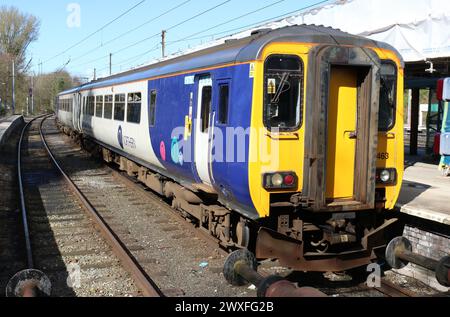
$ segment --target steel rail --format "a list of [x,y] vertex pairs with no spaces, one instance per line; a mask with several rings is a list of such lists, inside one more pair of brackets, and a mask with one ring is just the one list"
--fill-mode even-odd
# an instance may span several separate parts
[[27,262],[27,266],[30,270],[34,268],[34,264],[31,243],[29,229],[26,206],[22,174],[22,154],[21,156],[22,149],[22,145],[24,137],[26,131],[31,125],[34,121],[41,118],[46,115],[42,115],[34,118],[25,125],[22,130],[18,145],[17,156],[17,168],[19,187],[20,201],[21,209],[21,213],[23,225],[25,240],[26,252]]
[[122,241],[116,235],[94,207],[71,179],[64,171],[56,159],[48,145],[43,132],[43,124],[50,116],[48,116],[41,121],[39,131],[44,146],[53,164],[64,178],[68,185],[81,202],[88,215],[95,223],[101,233],[123,265],[131,275],[136,283],[143,293],[144,296],[151,297],[163,297],[163,294],[151,279],[135,258],[126,247]]

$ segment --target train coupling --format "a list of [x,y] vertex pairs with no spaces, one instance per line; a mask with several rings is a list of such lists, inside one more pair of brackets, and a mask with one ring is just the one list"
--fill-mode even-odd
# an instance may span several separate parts
[[244,286],[250,283],[257,287],[257,297],[328,297],[323,293],[315,288],[307,287],[300,287],[286,280],[279,276],[273,275],[266,277],[260,275],[257,271],[257,262],[255,256],[249,251],[245,249],[233,252],[229,255],[225,263],[223,272],[226,279],[229,283],[235,286]]
[[401,269],[405,267],[410,263],[412,263],[434,272],[437,280],[440,284],[446,287],[450,287],[450,256],[443,257],[440,261],[426,257],[416,253],[412,252],[412,245],[410,241],[403,237],[397,237],[391,241],[386,249],[386,255],[385,253],[386,260],[391,267],[395,269]]
[[52,288],[51,283],[48,277],[42,272],[38,270],[31,269],[27,269],[17,273],[10,280],[7,285],[6,290],[6,297],[50,297]]

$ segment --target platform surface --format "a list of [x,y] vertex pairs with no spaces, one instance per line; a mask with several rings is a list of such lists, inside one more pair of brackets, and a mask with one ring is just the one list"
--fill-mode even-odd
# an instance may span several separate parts
[[4,139],[8,137],[7,133],[12,124],[17,124],[17,122],[22,116],[17,115],[6,118],[0,118],[0,144],[4,144],[2,143],[6,141]]
[[398,208],[404,213],[417,217],[448,225],[450,225],[450,177],[444,177],[435,164],[430,164],[419,162],[415,162],[412,166],[408,166],[405,171],[404,180],[401,193],[397,205]]

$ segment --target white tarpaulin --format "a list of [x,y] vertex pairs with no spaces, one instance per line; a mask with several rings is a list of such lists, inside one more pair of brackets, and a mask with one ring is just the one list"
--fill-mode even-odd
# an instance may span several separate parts
[[443,57],[450,57],[450,0],[339,0],[315,8],[284,19],[272,22],[213,41],[204,44],[184,52],[175,54],[166,58],[167,59],[220,44],[231,38],[241,38],[249,36],[253,30],[264,28],[270,28],[274,29],[297,24],[313,24],[336,28],[349,33],[366,37],[391,44],[402,54],[403,58],[407,62]]
[[348,0],[338,2],[307,12],[289,20],[293,23],[320,24],[337,28],[349,33],[365,36],[375,40],[386,42],[395,47],[402,55],[406,61],[416,61],[428,58],[450,57],[450,0]]

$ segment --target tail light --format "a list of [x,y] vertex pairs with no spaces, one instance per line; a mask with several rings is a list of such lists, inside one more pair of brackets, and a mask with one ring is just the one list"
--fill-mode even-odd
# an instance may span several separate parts
[[276,173],[268,173],[263,175],[263,187],[270,190],[277,189],[292,189],[297,187],[298,180],[297,175],[293,172],[278,172]]

